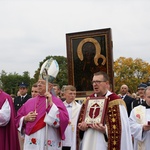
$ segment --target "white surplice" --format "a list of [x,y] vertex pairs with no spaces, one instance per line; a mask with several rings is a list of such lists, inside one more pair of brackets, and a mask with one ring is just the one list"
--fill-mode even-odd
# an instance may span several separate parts
[[[83,136],[82,146],[81,150],[107,150],[108,148],[108,143],[105,141],[104,134],[96,130],[89,128],[88,127],[87,131],[84,132],[84,138]],[[127,112],[126,108],[122,105],[119,105],[120,114],[121,120],[121,145],[120,150],[133,150],[131,134]],[[109,90],[106,95],[106,97],[110,95],[111,93]],[[107,125],[106,128],[107,130]],[[107,131],[106,132],[107,134]]]
[[0,126],[4,126],[7,125],[8,121],[9,123],[11,111],[9,103],[7,99],[6,100],[0,110]]
[[150,121],[150,109],[146,109],[146,107],[141,105],[140,105],[136,107],[131,111],[131,113],[129,119],[131,131],[132,136],[133,134],[134,142],[134,150],[149,150],[150,148],[150,131],[143,131],[143,125],[148,123],[146,122],[149,121]]
[[[53,125],[54,120],[58,119],[56,118],[57,114],[59,114],[59,111],[56,105],[54,104],[53,104],[50,110],[46,115],[44,119],[44,122],[47,123],[48,127],[47,134],[48,137],[47,138],[45,137],[46,133],[46,127],[45,127],[30,135],[29,136],[25,134],[24,146],[24,150],[45,150],[45,145],[44,147],[45,139],[47,139],[48,150],[61,150],[61,148],[62,144],[61,139],[58,131],[59,123],[58,121],[57,127],[54,128]],[[23,125],[23,116],[20,120],[20,125],[18,129],[20,131],[22,131]]]
[[67,127],[65,131],[65,138],[66,136],[65,140],[61,141],[63,142],[63,146],[66,146],[71,147],[71,150],[76,150],[76,132],[77,122],[79,114],[81,107],[81,105],[75,101],[74,101],[68,105],[72,105],[69,108],[67,103],[65,100],[64,103],[67,109],[69,116],[70,122]]

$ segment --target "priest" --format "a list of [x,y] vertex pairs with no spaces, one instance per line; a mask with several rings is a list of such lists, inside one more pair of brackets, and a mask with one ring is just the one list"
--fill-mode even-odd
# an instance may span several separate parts
[[104,122],[106,122],[104,124],[100,123],[94,123],[90,125],[86,123],[83,119],[85,117],[83,117],[85,110],[85,106],[83,103],[79,117],[79,120],[78,127],[80,131],[84,131],[83,139],[77,143],[81,142],[80,143],[80,146],[81,150],[128,150],[132,150],[133,149],[132,144],[131,134],[129,124],[127,113],[124,101],[118,97],[115,93],[113,93],[108,90],[109,84],[109,79],[108,75],[104,72],[101,71],[94,74],[92,82],[94,93],[89,97],[104,97],[108,98],[108,109],[106,112],[106,117]]
[[148,86],[145,90],[144,92],[145,96],[145,101],[140,105],[134,108],[131,112],[129,119],[131,129],[131,133],[133,137],[134,141],[134,150],[148,150],[150,146],[150,86]]
[[17,127],[21,134],[25,136],[24,141],[24,150],[61,150],[62,146],[62,142],[65,138],[64,132],[69,122],[69,118],[67,110],[62,101],[54,95],[52,90],[53,88],[52,81],[56,76],[58,72],[58,65],[56,61],[53,61],[53,59],[49,59],[42,65],[38,82],[37,81],[38,91],[39,95],[35,97],[28,100],[19,110],[17,114],[16,121],[16,123]]

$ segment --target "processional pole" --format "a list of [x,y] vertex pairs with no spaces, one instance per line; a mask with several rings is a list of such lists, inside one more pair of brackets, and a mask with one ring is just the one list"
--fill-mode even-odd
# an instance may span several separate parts
[[[51,58],[47,60],[42,64],[40,71],[40,77],[45,80],[46,80],[46,92],[49,92],[51,91],[48,91],[48,86],[49,82],[52,83],[53,83],[53,82],[57,75],[59,71],[59,66],[57,62],[57,61],[52,58]],[[45,150],[48,150],[48,146],[47,142],[48,138],[48,125],[46,122],[46,126],[45,141],[46,139],[45,144]],[[46,109],[48,106],[48,101],[46,97]],[[53,90],[53,89],[50,90],[52,90],[51,92],[54,93]]]

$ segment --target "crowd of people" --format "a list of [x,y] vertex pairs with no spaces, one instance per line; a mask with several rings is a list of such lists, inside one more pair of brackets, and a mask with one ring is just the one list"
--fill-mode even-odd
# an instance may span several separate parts
[[[139,84],[137,87],[137,93],[129,94],[129,87],[124,83],[120,88],[120,92],[115,94],[112,90],[108,75],[105,72],[101,71],[94,73],[92,80],[93,93],[87,96],[85,101],[81,104],[76,101],[76,88],[72,85],[65,85],[61,90],[59,85],[57,84],[48,83],[48,92],[46,86],[46,81],[40,78],[32,87],[31,92],[31,96],[27,94],[28,92],[28,87],[26,83],[22,82],[19,85],[18,96],[13,98],[2,90],[0,90],[0,137],[2,150],[79,150],[149,150],[150,128],[150,87],[143,83]],[[102,111],[101,108],[97,108],[98,104],[96,103],[92,104],[90,111],[87,110],[87,102],[91,99],[95,99],[98,98],[104,98],[108,101],[105,114],[104,122],[98,121],[100,122],[88,123],[85,119],[85,113],[92,113],[94,117],[91,119],[96,118],[95,113],[99,114]],[[96,105],[96,108],[92,107]]]

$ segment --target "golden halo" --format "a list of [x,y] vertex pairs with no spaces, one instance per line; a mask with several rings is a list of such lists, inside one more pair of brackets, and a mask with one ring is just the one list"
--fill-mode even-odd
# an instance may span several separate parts
[[87,42],[89,42],[93,43],[96,49],[96,53],[94,59],[95,66],[96,64],[98,67],[98,59],[101,58],[103,59],[102,65],[104,65],[106,63],[106,59],[104,55],[101,54],[101,47],[99,43],[96,39],[92,38],[86,38],[82,40],[79,44],[77,48],[77,54],[80,60],[83,61],[83,54],[82,49],[83,45]]

